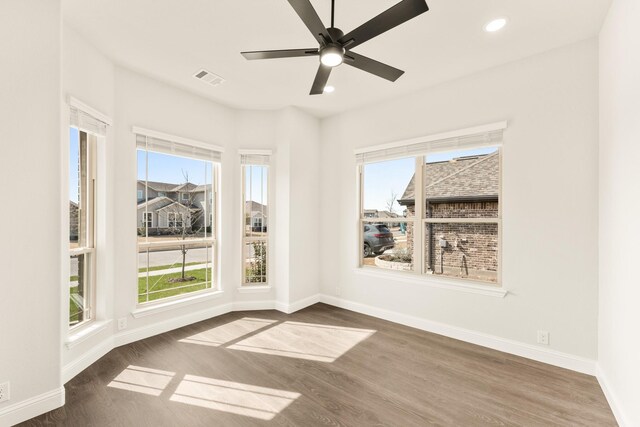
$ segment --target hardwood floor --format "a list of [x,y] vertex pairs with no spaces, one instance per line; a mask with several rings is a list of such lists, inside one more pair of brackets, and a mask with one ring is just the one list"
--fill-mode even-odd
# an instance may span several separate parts
[[286,426],[418,426],[435,425],[458,426],[537,426],[566,425],[603,426],[617,425],[596,378],[326,305],[317,304],[290,315],[274,311],[234,312],[115,349],[66,384],[66,406],[21,424],[25,426],[55,425],[68,426],[244,426],[263,425]]

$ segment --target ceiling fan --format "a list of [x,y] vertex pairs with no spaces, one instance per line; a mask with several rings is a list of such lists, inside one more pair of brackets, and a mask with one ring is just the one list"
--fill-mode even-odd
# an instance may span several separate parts
[[332,68],[344,63],[393,82],[405,72],[395,68],[351,51],[355,47],[415,17],[429,10],[425,0],[403,0],[350,32],[346,34],[334,26],[335,0],[331,3],[331,27],[326,29],[309,0],[288,0],[296,12],[319,43],[319,48],[258,51],[240,52],[248,60],[319,56],[321,62],[310,91],[310,95],[322,94],[328,80]]

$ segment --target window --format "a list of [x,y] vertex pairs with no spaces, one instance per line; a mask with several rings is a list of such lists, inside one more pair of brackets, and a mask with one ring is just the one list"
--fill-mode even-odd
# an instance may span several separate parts
[[96,136],[73,127],[70,129],[69,186],[70,274],[69,283],[69,327],[74,327],[90,320],[94,317],[95,283],[95,167]]
[[[159,136],[156,132],[133,128],[137,134],[138,182],[144,187],[146,195],[143,202],[138,203],[138,216],[147,226],[138,230],[138,303],[143,304],[191,293],[216,289],[217,213],[217,188],[220,153],[218,148],[209,148],[207,144],[166,135]],[[155,188],[164,188],[166,192],[155,192]],[[149,226],[149,218],[155,221]]]
[[[167,212],[168,222],[168,227],[171,228],[179,228],[183,226],[183,220],[184,218],[183,213],[169,212],[168,214]],[[211,214],[210,217],[211,219]]]
[[98,144],[103,144],[107,133],[107,127],[112,123],[109,118],[74,98],[69,96],[70,114],[68,185],[69,207],[68,216],[69,234],[69,282],[64,285],[69,291],[68,323],[71,330],[96,319],[97,282],[95,273],[98,260],[96,254],[96,192],[97,152]]
[[153,213],[151,212],[145,212],[143,215],[144,220],[146,228],[153,228]]
[[268,281],[268,219],[269,215],[268,204],[269,155],[263,154],[253,154],[247,153],[241,155],[242,173],[243,207],[242,211],[243,223],[242,245],[243,251],[242,281],[243,285],[266,285]]
[[[499,284],[500,236],[501,228],[500,195],[502,124],[495,124],[499,128],[452,138],[439,139],[359,153],[360,192],[361,266],[470,280],[491,284]],[[402,153],[417,153],[418,155],[402,157]]]
[[137,197],[138,201],[143,200],[144,198],[144,191],[142,190],[137,190]]

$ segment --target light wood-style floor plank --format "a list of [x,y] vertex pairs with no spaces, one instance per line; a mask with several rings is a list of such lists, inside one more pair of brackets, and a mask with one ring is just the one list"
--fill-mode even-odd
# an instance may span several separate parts
[[326,305],[318,304],[290,315],[275,311],[237,312],[211,319],[115,349],[66,384],[66,406],[21,424],[30,426],[344,426],[616,426],[615,419],[595,378],[585,375]]

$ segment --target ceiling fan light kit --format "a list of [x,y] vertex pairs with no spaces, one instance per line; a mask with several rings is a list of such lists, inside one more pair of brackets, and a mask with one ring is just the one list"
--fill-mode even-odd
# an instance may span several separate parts
[[331,15],[331,27],[326,29],[309,0],[288,0],[291,5],[312,34],[319,44],[318,48],[242,52],[241,54],[248,60],[319,56],[320,64],[309,95],[322,94],[327,84],[332,68],[344,63],[393,82],[397,80],[404,72],[403,71],[351,51],[351,49],[423,13],[429,10],[425,0],[403,0],[350,32],[346,34],[334,26],[335,0],[332,0]]

